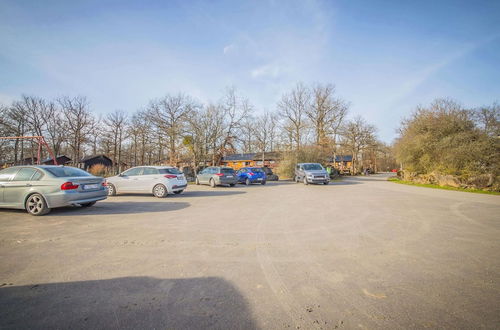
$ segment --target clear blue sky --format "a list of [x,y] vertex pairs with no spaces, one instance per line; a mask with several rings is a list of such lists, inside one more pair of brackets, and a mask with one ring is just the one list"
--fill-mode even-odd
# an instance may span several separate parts
[[274,110],[280,95],[298,82],[335,82],[339,96],[351,102],[351,115],[359,114],[378,127],[380,137],[390,143],[400,120],[419,104],[426,104],[436,97],[452,97],[467,106],[477,106],[500,101],[500,1],[333,1],[249,1],[50,1],[0,0],[0,102],[5,104],[25,93],[51,98],[63,95],[85,95],[90,99],[93,112],[104,113],[119,109],[131,112],[146,105],[148,100],[169,93],[186,92],[202,102],[219,100],[226,86],[233,85],[256,106],[257,111],[264,109]]

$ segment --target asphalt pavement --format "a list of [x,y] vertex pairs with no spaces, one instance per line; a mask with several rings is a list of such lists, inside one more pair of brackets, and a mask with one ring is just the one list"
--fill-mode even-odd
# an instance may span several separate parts
[[58,209],[44,217],[32,217],[22,211],[0,209],[0,329],[18,328],[217,329],[401,329],[442,328],[459,329],[496,328],[500,327],[500,196],[485,195],[408,186],[385,181],[387,174],[364,177],[353,177],[325,186],[277,182],[260,185],[228,187],[189,186],[184,194],[161,199],[139,194],[118,195],[89,208],[70,208]]

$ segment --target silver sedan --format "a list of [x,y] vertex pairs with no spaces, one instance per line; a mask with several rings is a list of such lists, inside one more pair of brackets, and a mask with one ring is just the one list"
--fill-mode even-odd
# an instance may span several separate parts
[[65,166],[57,166],[53,165],[41,166],[17,166],[4,169],[0,171],[0,208],[6,208],[25,209],[29,213],[36,216],[47,214],[53,208],[76,205],[87,207],[94,205],[97,201],[106,199],[108,192],[103,178],[94,176],[87,172],[77,168]]

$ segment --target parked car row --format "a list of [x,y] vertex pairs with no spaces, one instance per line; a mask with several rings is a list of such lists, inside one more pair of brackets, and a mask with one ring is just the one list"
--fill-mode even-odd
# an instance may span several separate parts
[[[4,208],[25,209],[31,215],[40,216],[48,213],[53,208],[68,206],[90,207],[98,201],[103,200],[118,193],[150,193],[159,198],[165,197],[169,194],[180,194],[187,188],[187,181],[184,174],[174,167],[168,166],[142,166],[131,168],[115,176],[107,178],[97,177],[83,170],[68,166],[46,165],[35,165],[31,166],[16,166],[0,170],[0,207]],[[204,169],[197,175],[195,180],[196,184],[207,184],[213,187],[220,185],[234,186],[239,183],[249,185],[256,183],[265,186],[269,176],[274,176],[272,171],[257,167],[245,167],[236,171],[229,167],[211,166]],[[295,172],[295,182],[302,181],[306,184],[313,183],[329,184],[329,175],[320,164],[306,163],[297,164]],[[271,178],[278,180],[277,176]]]

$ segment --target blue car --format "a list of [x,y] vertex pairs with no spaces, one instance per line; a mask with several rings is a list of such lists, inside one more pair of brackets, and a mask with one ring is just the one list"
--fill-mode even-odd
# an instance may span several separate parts
[[237,175],[239,184],[240,183],[244,183],[247,185],[249,185],[253,183],[259,183],[263,185],[266,184],[266,180],[267,180],[266,174],[263,170],[262,168],[248,167],[244,167],[237,171],[236,175]]

